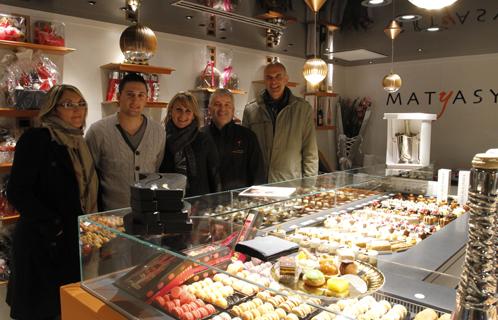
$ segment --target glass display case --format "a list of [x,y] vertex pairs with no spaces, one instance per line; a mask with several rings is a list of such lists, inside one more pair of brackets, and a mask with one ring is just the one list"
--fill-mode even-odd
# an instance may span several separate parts
[[[460,263],[466,238],[466,210],[452,204],[436,204],[432,198],[425,196],[428,182],[381,176],[383,168],[332,173],[331,174],[267,185],[271,187],[294,188],[293,193],[283,196],[246,196],[243,189],[185,199],[191,204],[192,230],[177,233],[135,232],[129,218],[130,208],[80,217],[80,230],[82,287],[130,319],[155,319],[174,318],[182,320],[208,319],[219,320],[255,320],[410,319],[422,311],[421,319],[449,319],[447,313],[454,309],[455,287],[458,282]],[[278,237],[298,246],[298,251],[266,262],[248,256],[235,249],[236,244],[256,237]],[[262,238],[271,246],[274,238]]]

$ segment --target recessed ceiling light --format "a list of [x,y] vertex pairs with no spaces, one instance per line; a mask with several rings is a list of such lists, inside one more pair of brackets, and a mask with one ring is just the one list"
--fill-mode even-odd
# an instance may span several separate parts
[[400,15],[395,18],[396,21],[401,22],[412,22],[420,20],[422,17],[421,15],[415,14],[403,14],[405,15]]
[[88,1],[88,4],[93,6],[96,5],[96,1]]
[[423,52],[423,49],[422,48],[418,48],[417,51],[419,52]]
[[290,47],[294,45],[293,43],[289,43],[288,46]]
[[225,36],[221,36],[220,39],[225,40],[227,38]]
[[369,64],[373,64],[373,61],[369,61]]
[[439,32],[445,30],[445,28],[443,27],[441,27],[433,25],[425,29],[424,30],[424,31],[431,32]]
[[207,25],[203,23],[201,23],[197,26],[201,27],[205,27]]
[[421,293],[418,293],[414,294],[414,297],[418,299],[424,299],[425,297],[425,295]]
[[191,20],[193,17],[194,16],[188,15],[185,17],[187,20]]
[[391,0],[364,0],[360,3],[364,6],[367,7],[379,7],[388,5],[393,1]]

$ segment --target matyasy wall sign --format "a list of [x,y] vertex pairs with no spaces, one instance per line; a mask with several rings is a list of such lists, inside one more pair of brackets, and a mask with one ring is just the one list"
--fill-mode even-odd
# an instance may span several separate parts
[[[437,119],[441,118],[448,107],[457,104],[472,105],[484,103],[491,104],[498,104],[498,88],[490,89],[467,89],[438,91],[428,90],[401,94],[400,92],[388,94],[386,100],[386,106],[394,105],[403,106],[418,106],[431,107],[430,111],[438,114]],[[426,112],[427,108],[424,108],[424,112]]]

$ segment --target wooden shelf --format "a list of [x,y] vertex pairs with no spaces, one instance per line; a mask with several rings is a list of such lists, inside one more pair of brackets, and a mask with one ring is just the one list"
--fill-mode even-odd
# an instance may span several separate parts
[[20,217],[21,216],[17,214],[17,215],[4,216],[0,217],[0,222],[4,223],[2,224],[7,224],[14,223],[18,221]]
[[319,91],[317,92],[308,92],[304,93],[304,96],[310,96],[327,97],[337,97],[338,95],[337,93],[327,92],[323,92]]
[[64,55],[71,52],[75,51],[75,49],[71,48],[55,46],[44,45],[25,42],[12,41],[6,40],[0,40],[0,47],[3,48],[15,49],[18,48],[26,48],[36,50],[40,50],[51,54]]
[[279,12],[273,11],[269,11],[263,14],[255,16],[255,18],[263,20],[269,20],[277,18],[281,18],[285,20],[287,22],[286,24],[294,23],[297,22],[297,18],[292,16],[288,16],[283,14]]
[[[290,80],[287,84],[288,87],[296,87],[300,84],[299,83],[295,82],[290,82]],[[263,80],[254,80],[256,81],[252,81],[252,83],[261,84],[265,84],[265,81]]]
[[9,173],[12,167],[12,163],[0,163],[0,174]]
[[337,128],[334,126],[315,126],[316,130],[319,131],[335,130]]
[[[217,88],[199,88],[201,89],[196,89],[188,90],[191,92],[210,92],[210,93],[214,92]],[[246,91],[241,90],[237,89],[227,89],[233,94],[246,94]]]
[[39,110],[19,110],[14,108],[10,108],[0,107],[0,117],[9,117],[26,118],[30,118],[38,116]]
[[171,74],[176,69],[171,68],[146,65],[131,64],[121,63],[110,63],[102,66],[100,68],[114,71],[129,72],[136,72],[152,74]]
[[[168,104],[167,102],[147,102],[145,106],[147,108],[167,108]],[[104,105],[115,105],[117,108],[118,101],[106,101],[101,103]]]
[[8,284],[8,281],[0,281],[0,286],[3,286]]

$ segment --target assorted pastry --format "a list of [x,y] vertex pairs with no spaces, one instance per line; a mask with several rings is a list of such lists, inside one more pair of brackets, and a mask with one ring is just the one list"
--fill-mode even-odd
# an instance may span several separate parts
[[116,230],[120,232],[124,232],[123,219],[121,216],[96,214],[88,216],[88,219],[97,223],[95,224],[88,221],[80,221],[80,238],[83,248],[83,253],[89,253],[94,248],[99,248],[112,239],[116,237],[117,234],[98,225],[103,225]]
[[468,211],[468,207],[459,205],[454,202],[450,204],[444,202],[438,203],[432,198],[399,195],[392,198],[380,201],[375,200],[363,208],[328,216],[323,223],[323,227],[305,227],[295,229],[293,234],[287,234],[278,230],[274,233],[298,244],[302,247],[320,252],[334,254],[338,247],[347,246],[362,254],[364,259],[368,262],[368,255],[374,255],[378,252],[393,252],[406,250],[439,230],[453,220]]

